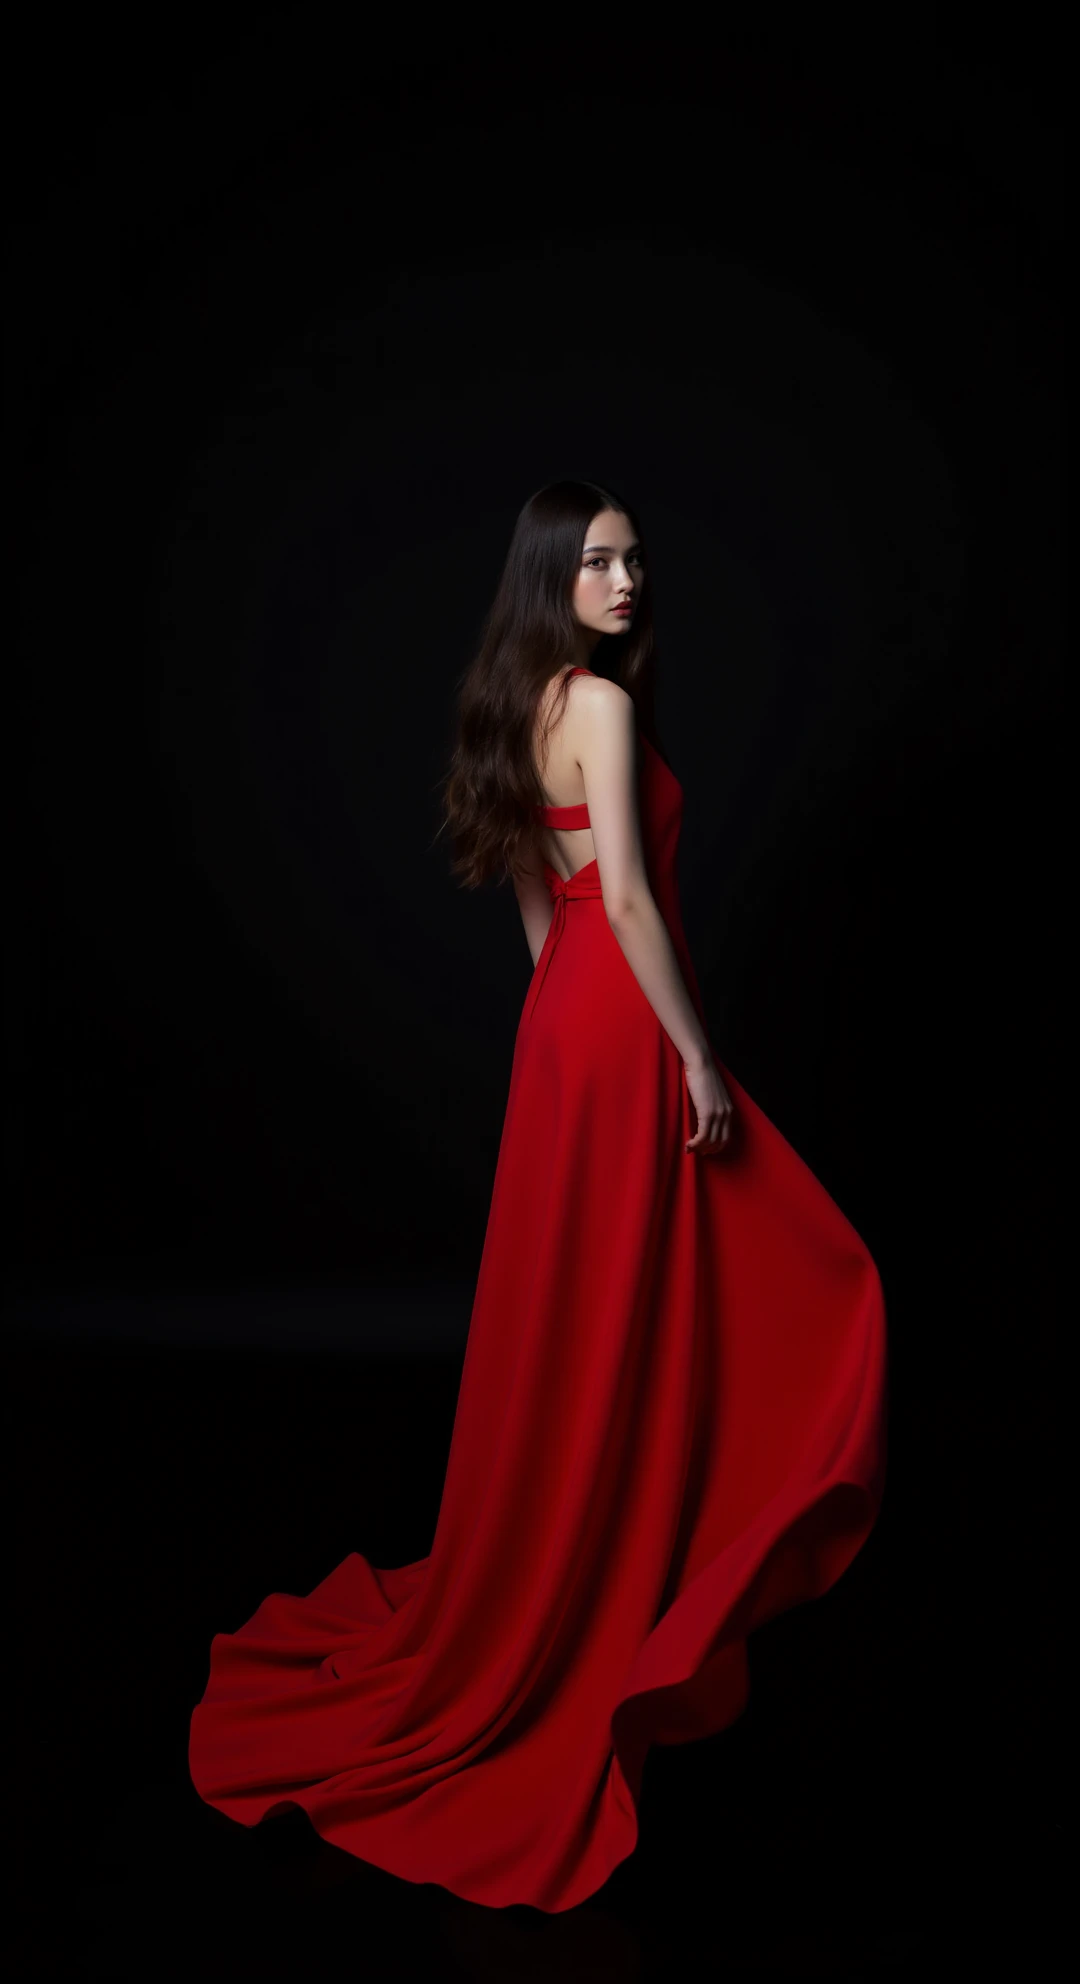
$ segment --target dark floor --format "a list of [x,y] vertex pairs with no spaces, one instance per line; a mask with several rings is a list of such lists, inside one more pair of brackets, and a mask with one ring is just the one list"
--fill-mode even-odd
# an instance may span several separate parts
[[[218,1304],[224,1349],[184,1344],[183,1302],[147,1341],[130,1318],[107,1343],[87,1325],[26,1313],[7,1362],[15,1468],[19,1743],[11,1805],[22,1857],[19,1918],[8,1916],[6,1972],[17,1978],[315,1978],[573,1980],[979,1976],[1049,1977],[1051,1922],[1064,1879],[1035,1626],[1042,1570],[990,1499],[966,1501],[937,1463],[931,1414],[911,1440],[893,1425],[886,1506],[865,1551],[826,1597],[772,1622],[751,1640],[751,1703],[736,1725],[707,1742],[649,1753],[636,1851],[587,1904],[553,1918],[526,1907],[491,1911],[394,1878],[322,1842],[299,1811],[247,1830],[201,1804],[186,1774],[188,1718],[206,1683],[210,1637],[243,1621],[270,1590],[307,1591],[353,1548],[386,1566],[426,1554],[434,1530],[461,1368],[458,1309],[441,1331],[403,1327],[401,1351],[348,1355],[325,1313],[306,1352],[287,1318],[268,1347],[236,1297]],[[1030,1581],[1025,1595],[1013,1567],[1024,1557]]]

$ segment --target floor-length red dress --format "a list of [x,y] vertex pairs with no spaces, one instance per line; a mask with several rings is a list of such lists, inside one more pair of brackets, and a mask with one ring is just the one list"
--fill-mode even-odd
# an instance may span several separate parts
[[[591,1896],[635,1846],[642,1766],[650,1743],[684,1743],[730,1725],[748,1699],[747,1635],[775,1614],[826,1592],[860,1551],[881,1506],[886,1454],[886,1331],[881,1279],[867,1247],[813,1174],[721,1062],[737,1118],[733,1145],[708,1157],[684,1150],[696,1126],[679,1053],[643,993],[610,927],[594,859],[565,882],[545,863],[554,912],[522,1012],[442,1498],[429,1556],[384,1570],[353,1551],[307,1596],[272,1593],[238,1629],[211,1639],[209,1684],[191,1719],[189,1771],[202,1799],[247,1826],[296,1804],[326,1840],[394,1874],[483,1904],[563,1911]],[[642,737],[639,793],[648,874],[698,1013],[705,1016],[680,917],[676,873],[683,790],[659,753]],[[553,826],[588,826],[583,807],[542,811]]]

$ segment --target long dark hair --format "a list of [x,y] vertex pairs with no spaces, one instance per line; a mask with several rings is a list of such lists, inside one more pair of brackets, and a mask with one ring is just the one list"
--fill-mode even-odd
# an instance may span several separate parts
[[[448,830],[454,849],[451,867],[464,886],[475,888],[493,876],[503,883],[535,845],[537,830],[531,808],[545,799],[534,756],[538,708],[546,683],[575,660],[577,624],[571,600],[590,522],[601,510],[613,510],[627,517],[642,552],[643,574],[631,628],[626,635],[600,635],[590,659],[593,671],[617,681],[635,702],[640,728],[656,745],[653,699],[653,626],[649,561],[640,522],[628,503],[609,488],[584,480],[564,479],[544,486],[529,497],[518,515],[495,596],[484,623],[480,647],[457,683],[457,736],[443,790],[443,820],[439,832]],[[549,730],[564,705],[571,676],[565,675],[546,724]]]

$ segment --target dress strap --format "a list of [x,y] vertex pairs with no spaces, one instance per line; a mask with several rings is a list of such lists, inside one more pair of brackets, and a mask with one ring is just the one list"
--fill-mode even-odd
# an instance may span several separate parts
[[582,802],[576,805],[565,807],[541,806],[534,807],[534,814],[540,823],[549,827],[567,830],[584,829],[591,827],[587,802]]

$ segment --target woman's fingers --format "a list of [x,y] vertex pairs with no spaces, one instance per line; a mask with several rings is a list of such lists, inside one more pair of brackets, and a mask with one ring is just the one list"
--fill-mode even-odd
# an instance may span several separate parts
[[703,1154],[722,1150],[729,1139],[733,1105],[714,1055],[711,1066],[684,1065],[684,1074],[694,1125],[693,1134],[685,1145],[686,1151]]
[[725,1148],[730,1138],[733,1116],[733,1107],[729,1105],[726,1110],[711,1113],[698,1123],[695,1133],[686,1146],[687,1152],[698,1151],[706,1153]]

